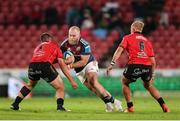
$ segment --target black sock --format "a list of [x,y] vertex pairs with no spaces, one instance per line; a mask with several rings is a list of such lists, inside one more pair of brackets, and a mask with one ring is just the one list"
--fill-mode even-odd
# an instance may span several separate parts
[[18,96],[17,96],[13,104],[19,105],[19,103],[24,99],[22,98]]
[[62,107],[64,103],[64,99],[60,98],[58,98],[57,101],[57,109],[61,108]]
[[162,97],[161,97],[157,100],[161,107],[163,107],[161,106],[165,103]]
[[112,95],[110,99],[112,104],[113,102],[114,104],[114,100],[115,100],[113,96]]
[[23,86],[20,91],[21,94],[25,97],[32,91],[25,86]]
[[128,108],[131,108],[133,106],[133,102],[128,102],[127,105]]
[[107,96],[105,97],[104,97],[101,99],[105,102],[103,103],[110,103],[108,102],[114,103],[114,97],[112,95],[111,97]]

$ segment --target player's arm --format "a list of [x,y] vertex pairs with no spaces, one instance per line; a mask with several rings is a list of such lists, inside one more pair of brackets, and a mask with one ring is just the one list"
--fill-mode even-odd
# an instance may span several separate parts
[[87,43],[83,46],[81,53],[81,59],[78,61],[70,65],[70,68],[77,68],[85,66],[87,64],[90,57],[91,49],[90,45]]
[[150,59],[152,66],[152,79],[154,79],[155,75],[156,62],[155,57],[150,57]]
[[148,49],[148,55],[150,59],[152,66],[152,79],[154,79],[155,74],[156,62],[153,48],[151,43],[149,40],[148,46],[149,44],[147,51]]
[[155,57],[150,57],[151,62],[152,66],[152,72],[155,72],[156,64],[156,62]]
[[68,67],[65,63],[63,58],[62,57],[62,52],[59,47],[58,49],[57,47],[57,60],[60,67],[65,76],[67,77],[71,84],[72,84],[73,88],[77,88],[78,86],[74,79],[73,78],[70,74],[69,68]]
[[89,59],[90,55],[81,55],[81,60],[74,63],[70,65],[70,68],[77,68],[82,67],[86,65]]
[[118,59],[121,55],[124,49],[122,48],[124,47],[119,46],[116,50],[111,61],[111,65],[115,64]]
[[109,74],[112,69],[112,68],[115,64],[118,59],[121,55],[124,49],[122,48],[124,47],[119,46],[116,50],[114,54],[110,64],[107,69],[107,75],[109,75]]
[[70,74],[70,72],[66,64],[65,64],[63,59],[62,58],[58,58],[58,62],[61,69],[65,76],[67,77],[71,84],[72,84],[73,88],[77,88],[78,86],[74,79],[73,78]]

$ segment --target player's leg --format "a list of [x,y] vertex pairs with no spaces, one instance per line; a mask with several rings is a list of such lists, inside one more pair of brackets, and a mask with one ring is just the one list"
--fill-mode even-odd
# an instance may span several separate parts
[[114,102],[114,98],[109,94],[111,93],[108,93],[98,81],[97,79],[97,75],[96,72],[90,72],[86,74],[87,80],[88,83],[90,88],[91,88],[93,92],[97,94],[97,96],[101,98],[104,102],[106,105],[106,112],[112,112],[113,110],[112,102],[113,104]]
[[110,97],[112,96],[108,93],[107,92],[102,85],[98,82],[97,75],[95,72],[90,72],[86,74],[87,80],[88,83],[91,88],[93,88],[93,89],[95,92],[96,93],[100,96],[100,98],[106,97]]
[[128,108],[124,111],[127,112],[134,112],[133,101],[132,103],[131,95],[131,91],[129,85],[132,81],[129,80],[123,76],[122,79],[122,91],[126,101],[127,105]]
[[152,78],[150,81],[142,81],[145,83],[143,83],[145,88],[148,90],[151,95],[155,98],[162,108],[163,112],[170,112],[169,108],[168,107],[161,96],[158,90],[154,87],[152,83],[153,83],[153,82]]
[[102,99],[106,105],[107,112],[111,112],[113,108],[112,103],[116,104],[115,105],[116,110],[121,111],[122,109],[121,102],[113,97],[98,81],[98,79],[97,75],[99,68],[98,69],[98,64],[95,60],[94,62],[90,62],[84,69],[85,73],[84,74],[86,75],[82,76],[84,75],[81,76],[84,77],[87,79],[87,82],[89,86],[94,93],[96,93],[96,95]]
[[162,108],[164,112],[170,112],[169,108],[168,107],[165,103],[158,90],[153,86],[153,82],[154,80],[152,76],[153,76],[152,73],[151,69],[153,68],[150,66],[143,66],[143,70],[147,70],[145,71],[144,72],[141,76],[141,78],[143,81],[144,86],[149,92],[152,96],[153,97],[155,98]]
[[[88,81],[85,81],[84,84],[87,88],[93,92],[104,101],[104,98],[102,97],[101,96],[100,92],[99,94],[97,90],[88,83]],[[114,105],[117,111],[122,111],[122,109],[121,102],[119,100],[115,99],[114,100]],[[106,111],[108,112],[112,112],[113,109],[112,102],[110,103],[109,102],[105,103],[106,105]],[[110,95],[111,95],[108,91],[106,92]]]
[[113,108],[112,103],[116,104],[115,105],[116,110],[121,111],[122,111],[122,109],[121,102],[119,100],[115,99],[114,98],[103,86],[99,83],[97,77],[97,73],[95,72],[89,72],[86,74],[88,85],[94,93],[96,93],[98,97],[99,97],[103,100],[106,105],[106,111],[108,112],[112,112]]
[[57,106],[57,110],[60,111],[68,111],[63,107],[64,101],[64,97],[65,91],[63,81],[60,77],[59,74],[54,80],[49,83],[56,89]]
[[114,102],[114,99],[109,92],[105,90],[103,86],[98,82],[98,78],[97,74],[99,69],[98,67],[98,63],[96,61],[92,61],[94,62],[91,62],[86,66],[84,70],[86,72],[84,73],[87,80],[87,81],[96,94],[99,95],[100,98],[103,99],[103,100],[105,103],[110,102]]
[[39,73],[35,73],[40,71],[38,69],[39,64],[35,63],[30,63],[28,71],[28,75],[29,79],[30,80],[28,84],[22,87],[18,95],[15,100],[11,106],[11,109],[15,110],[19,110],[19,105],[22,100],[30,93],[32,89],[37,83],[37,82],[40,78],[40,77]]
[[89,84],[87,80],[83,83],[83,84],[90,90],[95,93],[99,98],[100,96],[100,94],[96,92],[96,90]]
[[19,93],[18,94],[18,95],[15,99],[11,106],[11,109],[15,110],[19,110],[19,105],[24,98],[28,95],[37,83],[37,81],[33,81],[31,79],[28,84],[22,87]]
[[54,67],[54,66],[49,63],[46,63],[46,69],[43,70],[43,73],[42,78],[44,79],[54,87],[56,91],[56,96],[57,100],[56,98],[57,106],[57,110],[60,111],[68,111],[63,107],[64,101],[64,95],[65,91],[63,81],[60,77],[58,73]]
[[140,69],[139,65],[134,64],[130,64],[128,65],[127,65],[123,73],[122,82],[122,91],[125,98],[127,105],[127,109],[123,112],[134,112],[134,108],[132,99],[131,98],[131,90],[129,86],[129,84],[136,81],[137,79],[138,77],[139,79],[139,73],[141,72],[135,73],[138,71],[140,71],[139,67]]

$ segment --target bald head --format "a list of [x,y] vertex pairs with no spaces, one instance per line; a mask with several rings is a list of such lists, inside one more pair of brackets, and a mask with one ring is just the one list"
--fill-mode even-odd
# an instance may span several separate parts
[[74,45],[78,43],[80,38],[80,28],[76,26],[71,26],[73,27],[70,27],[68,36],[68,40],[70,44]]
[[131,25],[131,33],[138,32],[142,33],[144,27],[144,23],[141,21],[139,20],[134,21]]
[[72,26],[71,28],[70,26],[69,32],[74,31],[75,31],[79,33],[80,33],[80,28],[76,26]]

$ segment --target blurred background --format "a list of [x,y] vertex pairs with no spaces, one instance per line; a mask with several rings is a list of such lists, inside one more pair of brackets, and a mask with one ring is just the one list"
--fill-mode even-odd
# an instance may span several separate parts
[[[145,23],[145,27],[143,32],[152,42],[156,56],[157,65],[156,78],[154,84],[161,92],[163,94],[169,96],[174,95],[178,96],[180,89],[180,0],[95,0],[46,0],[0,0],[0,97],[9,97],[14,98],[17,94],[18,90],[24,85],[24,82],[28,82],[27,74],[27,70],[32,54],[33,50],[39,42],[39,37],[42,32],[50,32],[60,44],[67,36],[69,26],[76,25],[80,27],[82,36],[91,44],[92,51],[99,63],[100,70],[99,79],[103,86],[114,95],[122,97],[120,77],[122,75],[123,69],[128,60],[126,52],[123,53],[111,75],[108,78],[105,74],[105,68],[110,61],[115,50],[121,41],[123,36],[129,33],[131,23],[136,19],[142,19]],[[94,94],[89,91],[77,80],[79,87],[75,92],[71,87],[70,83],[64,78],[64,81],[66,89],[66,97],[85,96],[94,96]],[[38,85],[35,88],[30,96],[54,96],[55,93],[53,88],[43,81],[39,81]],[[131,85],[133,94],[135,96],[142,95],[146,96],[147,95],[140,81]],[[60,74],[64,77],[60,71],[59,69]]]

